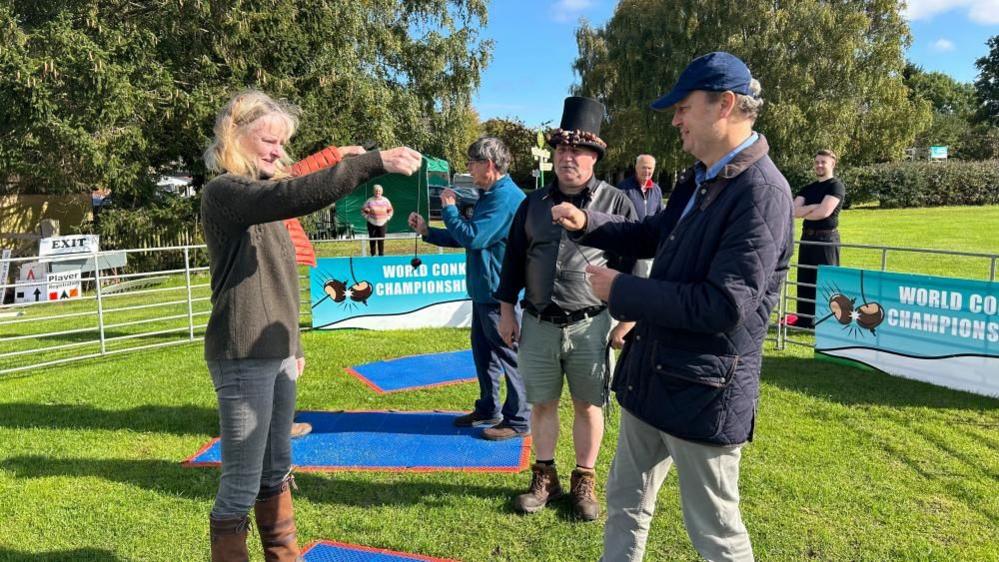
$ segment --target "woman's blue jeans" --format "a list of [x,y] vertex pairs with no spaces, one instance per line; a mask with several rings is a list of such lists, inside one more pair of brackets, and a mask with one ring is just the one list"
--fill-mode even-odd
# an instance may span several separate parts
[[270,489],[281,484],[290,473],[291,465],[290,433],[295,409],[297,368],[296,359],[291,357],[286,359],[256,359],[212,360],[207,362],[218,398],[221,435],[220,439],[222,464],[221,481],[211,515],[216,518],[233,518],[248,515],[261,489]]

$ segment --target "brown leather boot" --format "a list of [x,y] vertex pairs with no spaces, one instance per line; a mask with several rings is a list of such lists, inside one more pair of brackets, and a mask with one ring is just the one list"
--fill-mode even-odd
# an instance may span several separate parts
[[249,558],[246,541],[249,525],[248,516],[234,518],[218,519],[210,516],[210,530],[211,562],[248,562]]
[[513,506],[516,511],[522,513],[535,513],[541,510],[550,502],[561,498],[564,494],[560,484],[555,466],[536,463],[531,466],[532,476],[530,487],[527,493],[519,495],[514,499]]
[[294,478],[290,476],[277,487],[262,492],[258,497],[254,507],[256,523],[266,562],[296,562],[301,558],[297,542],[297,533],[294,518],[291,493],[291,489],[294,485]]
[[600,514],[600,509],[595,492],[596,483],[595,476],[595,470],[589,469],[577,468],[572,471],[570,491],[571,501],[575,515],[585,521],[592,521],[598,518]]

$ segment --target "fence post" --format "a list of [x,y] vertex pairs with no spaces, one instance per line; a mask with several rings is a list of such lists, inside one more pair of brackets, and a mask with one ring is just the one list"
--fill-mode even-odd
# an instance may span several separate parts
[[888,249],[886,248],[882,248],[881,265],[881,270],[882,272],[887,271],[887,255]]
[[106,352],[105,329],[105,324],[103,312],[102,292],[99,259],[99,252],[96,248],[92,254],[93,262],[93,273],[95,284],[95,291],[98,313],[98,326],[99,332],[100,354],[105,356]]
[[190,257],[189,246],[185,246],[184,249],[185,273],[185,278],[187,297],[188,320],[189,326],[189,340],[193,342],[194,338],[193,303],[192,298]]
[[787,277],[786,273],[781,282],[779,296],[777,334],[777,350],[784,350],[785,346],[786,330],[786,324],[785,320],[786,316]]

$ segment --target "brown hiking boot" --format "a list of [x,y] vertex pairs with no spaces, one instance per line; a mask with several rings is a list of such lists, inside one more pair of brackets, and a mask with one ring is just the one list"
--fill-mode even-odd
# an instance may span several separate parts
[[516,497],[513,502],[513,506],[516,511],[522,513],[535,513],[543,509],[549,502],[561,498],[564,494],[559,482],[555,466],[536,463],[531,466],[532,478],[529,491]]
[[590,469],[577,468],[572,471],[570,493],[573,510],[577,517],[585,521],[592,521],[598,518],[600,514],[600,509],[595,492],[596,483],[594,470]]

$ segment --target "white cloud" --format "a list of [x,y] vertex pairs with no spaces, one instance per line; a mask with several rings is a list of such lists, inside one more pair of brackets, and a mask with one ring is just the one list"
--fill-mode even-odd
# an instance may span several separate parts
[[908,0],[904,15],[910,20],[929,20],[939,14],[959,8],[965,10],[969,19],[979,24],[999,24],[999,0]]
[[969,10],[969,15],[970,19],[976,22],[984,24],[999,24],[999,0],[983,0],[978,2],[973,2]]
[[949,52],[955,50],[955,46],[953,42],[944,38],[940,38],[932,44],[932,49],[937,52]]
[[558,0],[551,6],[551,15],[554,20],[560,22],[567,22],[576,20],[583,12],[594,5],[594,0]]

